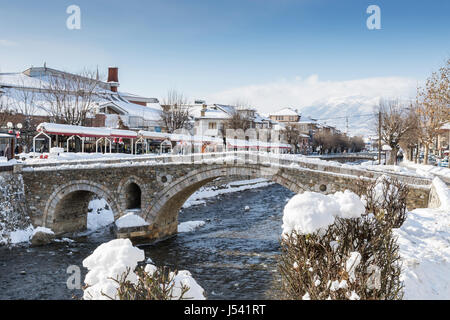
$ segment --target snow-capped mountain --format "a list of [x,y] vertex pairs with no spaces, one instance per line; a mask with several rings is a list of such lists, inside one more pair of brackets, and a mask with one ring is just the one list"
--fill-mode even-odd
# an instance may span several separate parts
[[320,123],[335,126],[342,131],[346,133],[347,121],[348,116],[348,135],[361,135],[365,136],[372,135],[376,132],[375,115],[381,97],[369,97],[358,95],[353,96],[335,97],[323,100],[320,100],[309,106],[299,107],[299,111],[302,115],[304,117],[310,116],[311,118],[318,119]]

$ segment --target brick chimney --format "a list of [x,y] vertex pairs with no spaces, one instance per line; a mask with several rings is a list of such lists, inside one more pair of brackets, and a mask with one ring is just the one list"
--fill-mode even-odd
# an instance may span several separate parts
[[201,113],[201,117],[205,117],[207,108],[207,105],[205,104],[202,105]]
[[116,92],[119,85],[118,74],[118,68],[116,67],[109,67],[108,72],[108,83],[110,83],[111,91]]

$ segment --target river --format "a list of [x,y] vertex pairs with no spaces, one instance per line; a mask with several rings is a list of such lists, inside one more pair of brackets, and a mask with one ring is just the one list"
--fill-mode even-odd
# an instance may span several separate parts
[[[231,300],[250,299],[270,299],[277,293],[273,286],[276,275],[276,260],[279,253],[279,239],[281,231],[283,209],[286,203],[294,194],[280,185],[274,184],[266,187],[221,195],[207,200],[205,205],[194,206],[181,210],[178,222],[198,220],[206,221],[206,224],[193,232],[181,233],[174,237],[149,246],[138,246],[145,251],[146,258],[151,258],[156,265],[163,265],[180,270],[189,270],[200,285],[205,289],[208,299],[227,299]],[[77,265],[82,269],[82,281],[87,271],[82,266],[82,261],[94,251],[97,246],[115,238],[108,228],[104,228],[88,235],[73,237],[74,242],[61,242],[42,247],[17,246],[11,247],[0,247],[0,299],[79,299],[82,295],[82,290],[68,290],[66,283],[69,276],[66,272],[69,265]],[[249,211],[244,210],[246,206],[250,207]]]

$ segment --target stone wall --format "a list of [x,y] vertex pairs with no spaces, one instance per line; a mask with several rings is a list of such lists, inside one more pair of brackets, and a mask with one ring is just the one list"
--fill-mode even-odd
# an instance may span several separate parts
[[[135,230],[119,230],[122,236],[161,239],[176,233],[178,224],[178,212],[186,200],[196,191],[205,185],[216,186],[232,181],[248,179],[265,178],[281,185],[294,192],[313,191],[327,194],[348,189],[357,192],[355,180],[362,178],[375,180],[382,173],[311,163],[305,163],[300,166],[273,166],[267,163],[258,164],[213,162],[203,163],[157,163],[153,162],[135,161],[94,164],[84,163],[56,167],[48,166],[25,166],[21,172],[25,188],[25,198],[33,224],[50,228],[58,234],[83,229],[86,225],[87,205],[92,196],[97,196],[105,199],[114,213],[116,219],[126,213],[130,190],[129,185],[134,183],[140,188],[141,196],[140,215],[149,223],[148,227]],[[410,184],[410,194],[407,203],[409,209],[428,206],[430,185],[428,180],[402,176],[403,182]],[[17,171],[22,170],[17,165]]]
[[24,188],[22,176],[19,174],[15,174],[12,172],[0,172],[0,241],[8,239],[9,233],[18,229],[24,229],[30,225],[31,223],[25,202]]

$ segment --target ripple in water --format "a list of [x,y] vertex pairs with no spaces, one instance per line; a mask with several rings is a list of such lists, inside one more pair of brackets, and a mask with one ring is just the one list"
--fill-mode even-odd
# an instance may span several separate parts
[[[164,265],[181,270],[189,270],[197,281],[205,290],[209,299],[268,299],[274,294],[272,290],[276,266],[276,258],[279,253],[279,238],[281,233],[282,213],[287,198],[293,197],[293,193],[279,185],[271,185],[267,187],[222,195],[206,201],[207,205],[201,205],[183,209],[180,213],[179,222],[199,220],[207,221],[204,226],[192,232],[181,233],[176,237],[151,245],[139,247],[158,265]],[[10,248],[0,248],[0,299],[72,299],[73,295],[82,296],[81,290],[67,290],[66,281],[69,276],[66,272],[68,265],[77,265],[81,267],[83,259],[90,255],[97,246],[114,238],[108,227],[82,237],[75,238],[76,242],[70,243],[55,243],[45,247],[29,248],[21,246]],[[82,281],[87,270],[82,268]],[[244,210],[246,206],[250,207],[249,211]]]

